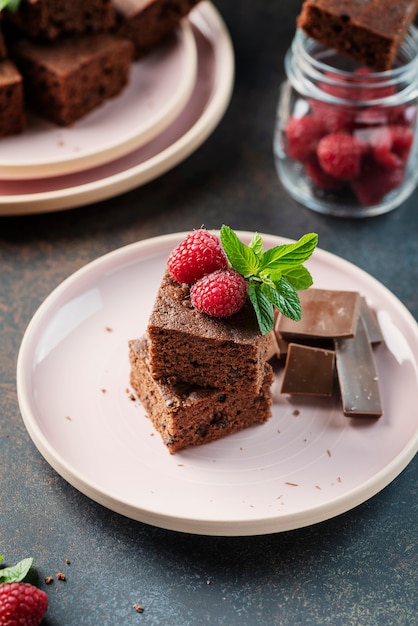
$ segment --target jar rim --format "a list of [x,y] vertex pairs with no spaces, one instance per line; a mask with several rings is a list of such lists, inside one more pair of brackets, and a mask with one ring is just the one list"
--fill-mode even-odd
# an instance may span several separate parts
[[[418,30],[415,26],[411,25],[405,37],[398,55],[398,62],[402,54],[409,57],[404,63],[385,71],[370,71],[366,74],[357,73],[353,70],[347,70],[332,65],[317,57],[322,53],[341,60],[346,59],[336,51],[326,47],[307,35],[301,28],[296,31],[292,44],[286,55],[285,62],[286,72],[290,81],[300,93],[318,97],[335,104],[353,104],[354,101],[323,90],[324,83],[335,87],[344,83],[344,87],[354,91],[370,86],[375,91],[372,99],[364,100],[359,97],[355,105],[382,104],[389,106],[399,103],[400,93],[405,101],[412,100],[418,97]],[[396,87],[396,93],[389,95],[383,90],[389,86]],[[316,51],[317,55],[312,54]]]

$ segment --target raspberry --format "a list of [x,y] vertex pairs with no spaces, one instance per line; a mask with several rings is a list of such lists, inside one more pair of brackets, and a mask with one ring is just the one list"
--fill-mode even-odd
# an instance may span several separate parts
[[404,168],[400,168],[388,169],[369,159],[362,167],[361,175],[355,180],[351,182],[351,186],[359,201],[365,206],[371,206],[380,203],[386,194],[395,189],[404,182]]
[[192,286],[190,292],[191,302],[195,309],[206,314],[217,317],[228,317],[238,312],[244,305],[247,295],[247,285],[245,280],[240,274],[233,270],[219,270],[203,277]]
[[48,604],[48,598],[45,592],[30,584],[21,582],[13,582],[0,584],[0,624],[10,626],[38,626],[41,622],[47,610]]
[[369,142],[371,146],[373,156],[377,162],[391,169],[401,167],[406,164],[414,138],[413,131],[405,126],[394,125],[392,126],[385,126],[375,129],[370,133]]
[[324,136],[326,129],[323,122],[319,118],[312,115],[308,115],[301,118],[291,117],[288,122],[285,129],[285,133],[287,141],[287,153],[289,157],[297,161],[304,162],[311,158],[315,153],[319,140]]
[[309,177],[314,185],[321,188],[325,190],[334,191],[340,189],[344,184],[344,182],[329,175],[323,170],[317,160],[313,159],[305,164],[305,169],[306,173]]
[[317,152],[320,165],[325,172],[329,175],[339,179],[346,180],[354,179],[360,174],[361,160],[367,149],[367,144],[359,138],[343,133],[334,133],[328,135],[321,139],[318,145]]
[[219,269],[226,269],[228,266],[228,262],[218,237],[204,229],[199,229],[189,234],[171,253],[168,259],[168,267],[172,275],[178,282],[186,284],[192,284],[205,275]]

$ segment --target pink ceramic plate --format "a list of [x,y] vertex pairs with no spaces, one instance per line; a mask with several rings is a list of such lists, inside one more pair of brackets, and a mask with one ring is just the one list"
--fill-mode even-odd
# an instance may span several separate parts
[[[128,340],[143,334],[170,250],[186,235],[182,233],[141,241],[101,257],[69,277],[46,299],[31,321],[23,339],[18,359],[17,380],[18,396],[23,419],[36,446],[54,469],[71,484],[95,501],[130,518],[172,530],[213,535],[254,535],[295,529],[331,518],[352,508],[379,492],[405,468],[418,448],[418,335],[416,322],[396,297],[368,274],[336,256],[317,249],[309,263],[317,287],[360,290],[377,313],[387,344],[378,346],[375,351],[383,398],[384,416],[377,421],[344,418],[337,400],[290,401],[286,396],[276,394],[272,417],[267,423],[207,445],[170,455],[139,404],[129,398]],[[267,247],[286,241],[267,234],[264,238]],[[240,233],[248,243],[251,233]]]
[[108,198],[143,184],[161,175],[183,160],[201,145],[219,123],[230,101],[234,75],[234,59],[232,46],[229,35],[222,18],[211,3],[203,1],[193,9],[189,17],[197,49],[197,75],[193,92],[181,112],[171,124],[151,141],[126,155],[103,165],[67,175],[36,179],[0,180],[0,215],[11,215],[37,213],[76,207]]
[[0,139],[0,178],[5,179],[23,179],[48,177],[80,171],[111,161],[139,147],[152,139],[172,122],[190,97],[195,83],[197,67],[197,55],[195,39],[188,21],[184,21],[172,36],[148,56],[132,64],[129,84],[118,97],[112,98],[70,127],[62,128],[30,115],[27,128],[21,135]]

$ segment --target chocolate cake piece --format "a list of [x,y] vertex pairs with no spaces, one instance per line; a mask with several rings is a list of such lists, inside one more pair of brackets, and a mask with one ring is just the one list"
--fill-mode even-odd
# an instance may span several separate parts
[[111,97],[118,95],[128,82],[133,50],[131,42],[117,38],[113,35],[103,33],[69,38],[51,42],[35,43],[25,39],[18,40],[12,47],[13,57],[23,77],[27,99],[27,106],[52,122],[65,126],[72,124]]
[[418,0],[305,0],[300,14],[297,21],[297,26],[305,31],[307,35],[311,37],[328,47],[336,49],[340,54],[344,54],[372,68],[379,70],[389,70],[393,65],[402,42],[418,10]]
[[263,377],[261,389],[257,395],[246,392],[197,386],[189,383],[178,383],[170,384],[165,380],[156,380],[152,375],[149,367],[148,346],[147,337],[129,342],[129,354],[131,365],[130,383],[167,448],[171,454],[183,449],[213,441],[257,424],[265,423],[271,416],[271,405],[272,401],[271,386],[273,379],[273,371],[270,365],[266,363],[263,368]]
[[0,137],[17,134],[24,130],[26,122],[26,117],[24,107],[23,87],[22,78],[14,63],[7,59],[0,61]]
[[17,12],[4,11],[5,19],[12,24],[22,33],[30,37],[52,40],[62,36],[109,31],[115,24],[115,15],[112,0],[22,0]]
[[213,387],[228,390],[234,389],[249,394],[257,394],[262,386],[265,374],[264,365],[269,353],[271,341],[268,335],[261,335],[252,305],[248,301],[241,311],[230,317],[221,318],[209,316],[194,309],[190,303],[189,286],[179,284],[167,270],[162,280],[149,321],[147,330],[150,341],[150,368],[154,378],[169,378],[176,381],[183,381],[207,387]]
[[172,32],[179,24],[181,19],[186,16],[200,0],[112,0],[116,11],[116,34],[131,40],[135,48],[135,59],[141,58]]

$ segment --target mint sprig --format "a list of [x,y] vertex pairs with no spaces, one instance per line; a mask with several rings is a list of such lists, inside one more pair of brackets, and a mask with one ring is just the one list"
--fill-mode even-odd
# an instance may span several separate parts
[[6,8],[11,11],[14,12],[18,10],[20,3],[21,0],[0,0],[0,11],[1,11]]
[[274,308],[278,309],[282,314],[298,322],[303,314],[297,290],[308,289],[313,283],[311,275],[303,265],[310,257],[318,244],[318,237],[316,233],[307,233],[294,243],[279,245],[264,251],[262,237],[256,232],[248,246],[239,239],[232,229],[227,226],[223,225],[220,232],[221,243],[232,267],[249,282],[248,294],[255,311],[261,333],[266,334],[272,330],[274,323]]
[[[0,584],[5,583],[16,582],[20,582],[25,578],[29,571],[31,567],[33,562],[33,558],[25,558],[15,565],[10,567],[2,568],[0,570]],[[3,557],[0,557],[0,563],[3,559]]]

